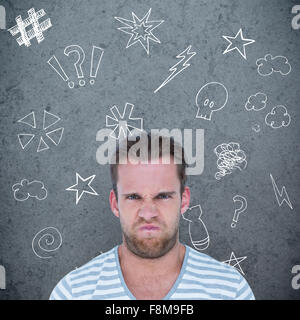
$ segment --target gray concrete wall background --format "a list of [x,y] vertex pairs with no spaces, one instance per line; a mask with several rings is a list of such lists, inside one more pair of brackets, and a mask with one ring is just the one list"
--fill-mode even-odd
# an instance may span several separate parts
[[[6,290],[0,290],[0,299],[48,299],[52,289],[65,274],[121,242],[121,232],[118,219],[110,212],[108,197],[111,186],[108,166],[97,165],[95,154],[100,143],[96,141],[96,132],[105,126],[105,118],[114,104],[123,109],[126,102],[134,103],[134,116],[144,118],[144,129],[161,128],[200,128],[205,130],[205,163],[203,175],[189,177],[188,182],[192,192],[191,206],[201,204],[203,214],[202,218],[210,235],[210,245],[204,252],[221,261],[228,260],[232,251],[237,257],[248,256],[240,265],[257,299],[299,299],[299,291],[292,288],[292,267],[300,262],[299,178],[299,82],[299,50],[300,30],[293,30],[291,26],[293,1],[157,1],[0,1],[6,9],[6,23],[8,28],[16,24],[14,18],[20,14],[24,20],[30,7],[45,10],[46,16],[40,20],[51,18],[52,27],[44,33],[45,38],[39,45],[34,38],[29,47],[19,47],[14,37],[4,30],[0,30],[0,55],[1,159],[0,264],[6,269]],[[64,47],[78,43],[86,52],[86,61],[83,67],[87,82],[92,45],[99,46],[105,50],[97,77],[94,85],[71,89],[46,63],[52,55],[56,56],[72,80],[77,80],[72,60],[63,55]],[[116,29],[122,25],[114,17],[131,18],[131,11],[141,18],[152,7],[150,20],[165,20],[153,33],[162,43],[150,42],[149,56],[139,43],[125,49],[130,36]],[[229,95],[226,107],[213,114],[211,121],[196,118],[195,96],[201,87],[212,80],[226,85]],[[241,171],[237,170],[218,181],[214,176],[217,170],[214,148],[221,143],[238,142],[247,156],[247,168]],[[62,237],[62,244],[51,259],[41,259],[32,251],[32,241],[36,234],[46,227],[56,227]],[[38,137],[45,136],[42,126],[44,109],[58,116],[62,119],[52,128],[64,127],[64,133],[58,146],[49,143],[50,149],[37,153]],[[47,198],[41,202],[31,197],[25,201],[16,201],[11,187],[23,179],[43,181],[48,192]],[[256,60],[268,54],[286,56],[292,68],[290,73],[284,76],[277,72],[265,77],[258,75]],[[191,65],[156,93],[153,92],[170,73],[169,68],[177,62],[176,55],[183,51],[189,44],[197,54],[190,61]],[[75,183],[75,172],[86,178],[96,174],[92,185],[99,196],[85,195],[75,205],[75,193],[64,190]],[[285,105],[292,119],[289,126],[277,129],[265,125],[264,117],[276,105]],[[222,35],[235,36],[241,27],[245,38],[255,39],[255,43],[246,46],[247,61],[236,50],[223,54],[228,44]],[[260,111],[246,111],[244,106],[249,96],[260,91],[268,96],[266,108]],[[232,199],[235,194],[245,195],[248,204],[247,211],[241,215],[236,229],[230,227],[236,205]],[[280,208],[276,200],[270,176],[271,172],[280,191],[285,185],[293,210],[284,202]],[[34,129],[16,121],[34,110],[38,127]],[[37,136],[23,151],[16,136],[21,133],[31,133]],[[192,246],[188,231],[188,221],[180,220],[180,241]],[[260,125],[260,133],[251,128],[256,124]]]

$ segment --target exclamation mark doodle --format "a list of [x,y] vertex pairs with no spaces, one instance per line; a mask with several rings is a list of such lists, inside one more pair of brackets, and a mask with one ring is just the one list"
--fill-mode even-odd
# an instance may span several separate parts
[[95,79],[97,76],[98,71],[103,55],[104,51],[105,50],[99,47],[93,46],[91,57],[90,78],[91,76],[90,83],[92,85],[94,85],[95,81]]
[[[47,62],[57,73],[64,81],[68,81],[69,79],[69,78],[66,74],[56,57],[54,54]],[[70,88],[73,88],[74,86],[74,82],[70,81],[69,80],[68,84]]]
[[0,6],[0,29],[1,29],[5,30],[6,28],[6,14],[5,7],[1,5]]

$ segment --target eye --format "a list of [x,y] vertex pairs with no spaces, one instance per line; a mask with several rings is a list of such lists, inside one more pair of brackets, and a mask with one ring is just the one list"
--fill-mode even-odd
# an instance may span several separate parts
[[159,199],[167,199],[171,198],[171,196],[167,194],[160,194],[156,197]]
[[131,194],[133,195],[129,195],[125,198],[127,199],[132,200],[138,200],[140,197],[136,194]]

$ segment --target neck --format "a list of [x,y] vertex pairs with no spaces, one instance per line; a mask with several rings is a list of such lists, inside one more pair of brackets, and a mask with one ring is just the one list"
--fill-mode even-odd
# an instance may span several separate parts
[[136,255],[129,250],[124,242],[119,246],[118,251],[119,259],[122,272],[127,273],[133,273],[137,278],[140,274],[142,276],[149,275],[149,277],[152,275],[156,277],[159,276],[163,276],[168,274],[171,272],[175,272],[180,271],[184,258],[186,247],[177,241],[173,248],[167,253],[161,257],[153,259],[148,259],[140,257]]

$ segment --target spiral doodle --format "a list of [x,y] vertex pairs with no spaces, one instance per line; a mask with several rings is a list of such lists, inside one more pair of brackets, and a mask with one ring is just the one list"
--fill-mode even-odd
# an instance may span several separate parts
[[246,156],[243,150],[241,150],[238,143],[231,142],[229,143],[223,143],[217,146],[214,151],[218,158],[217,162],[217,166],[219,170],[215,175],[215,179],[219,180],[227,174],[231,174],[234,169],[237,168],[240,170],[245,169],[247,165]]
[[[52,258],[52,255],[47,255],[59,249],[62,244],[62,237],[59,231],[54,227],[47,227],[38,232],[33,239],[32,243],[32,247],[33,251],[37,257],[44,259]],[[40,253],[36,251],[41,251],[41,253]],[[40,254],[42,253],[44,254],[42,255]]]

